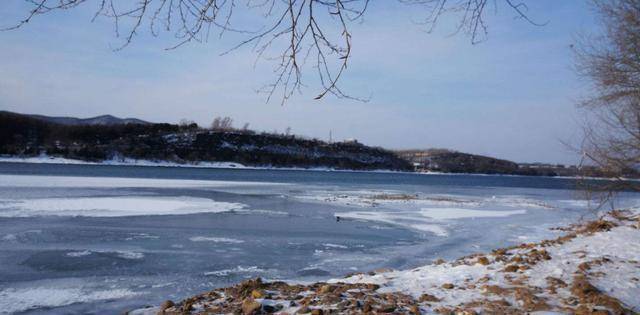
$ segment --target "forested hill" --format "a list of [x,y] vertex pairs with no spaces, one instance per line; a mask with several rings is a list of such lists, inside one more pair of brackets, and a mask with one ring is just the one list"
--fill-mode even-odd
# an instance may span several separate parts
[[405,150],[395,152],[401,157],[411,162],[418,171],[431,171],[447,173],[501,174],[516,175],[543,176],[576,176],[581,174],[585,175],[600,176],[604,176],[597,168],[591,167],[584,167],[580,170],[575,166],[567,166],[558,164],[526,163],[519,164],[511,161],[485,156],[465,153],[443,149],[427,149],[425,150]]
[[234,162],[250,166],[299,167],[305,168],[322,167],[339,169],[370,170],[380,169],[409,171],[413,169],[409,162],[398,157],[392,152],[379,148],[366,146],[356,142],[327,143],[316,139],[304,139],[296,136],[254,132],[250,130],[209,130],[200,128],[195,124],[170,124],[136,123],[129,120],[122,123],[96,124],[62,124],[38,117],[7,112],[0,112],[0,154],[25,157],[43,154],[81,160],[98,162],[106,160],[125,158],[183,163],[206,162]]

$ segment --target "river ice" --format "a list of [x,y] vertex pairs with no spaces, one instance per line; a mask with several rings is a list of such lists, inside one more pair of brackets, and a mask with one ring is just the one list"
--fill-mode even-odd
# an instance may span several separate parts
[[[52,311],[75,314],[120,312],[162,302],[166,298],[177,300],[210,289],[257,276],[303,282],[338,278],[352,272],[383,268],[408,269],[424,265],[440,257],[450,259],[493,248],[551,237],[557,233],[548,229],[592,214],[587,209],[588,203],[569,187],[568,179],[455,176],[376,173],[205,169],[78,165],[0,164],[0,312],[46,313]],[[638,195],[622,195],[618,206],[637,206]]]

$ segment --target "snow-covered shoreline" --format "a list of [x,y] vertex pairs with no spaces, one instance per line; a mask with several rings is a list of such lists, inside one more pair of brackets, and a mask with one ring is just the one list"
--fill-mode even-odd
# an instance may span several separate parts
[[249,280],[232,287],[218,289],[174,303],[169,300],[158,307],[136,310],[128,314],[154,314],[158,312],[192,314],[211,314],[237,312],[247,314],[257,314],[262,312],[286,314],[303,313],[317,314],[374,312],[410,314],[459,314],[540,312],[558,314],[632,314],[640,311],[640,217],[638,210],[611,211],[597,220],[565,228],[566,234],[556,239],[499,249],[489,253],[471,255],[449,262],[437,261],[432,264],[405,271],[380,270],[312,284],[299,284],[284,282],[263,282],[259,279]]
[[[180,163],[168,161],[156,161],[126,158],[106,160],[99,162],[95,162],[42,155],[34,157],[27,157],[5,156],[0,156],[0,163],[22,163],[45,164],[93,165],[127,166],[144,167],[188,168],[232,169],[257,170],[309,171],[326,172],[379,173],[388,173],[409,174],[419,176],[493,176],[516,177],[540,177],[560,179],[578,179],[601,180],[619,180],[610,178],[592,177],[552,176],[535,176],[511,174],[494,174],[472,173],[450,173],[430,171],[424,172],[413,172],[389,170],[359,170],[339,169],[327,167],[312,167],[308,168],[296,167],[254,166],[249,166],[234,162],[209,162],[187,163]],[[630,181],[640,181],[640,179],[623,179]]]
[[387,173],[419,174],[418,173],[389,170],[358,170],[338,169],[326,167],[312,167],[308,168],[296,167],[255,166],[248,166],[234,162],[209,162],[187,163],[180,163],[168,161],[158,161],[134,159],[128,158],[114,159],[96,162],[64,158],[44,155],[34,157],[0,156],[0,163],[21,163],[44,164],[93,165],[125,166],[146,167],[188,168],[234,169],[255,170],[272,170],[295,171],[341,172]]

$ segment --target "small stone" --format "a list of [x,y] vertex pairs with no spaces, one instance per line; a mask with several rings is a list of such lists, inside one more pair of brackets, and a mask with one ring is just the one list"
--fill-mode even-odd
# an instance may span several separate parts
[[367,284],[365,285],[366,289],[374,291],[378,289],[380,286],[376,284]]
[[477,263],[483,265],[489,265],[490,263],[489,259],[487,257],[483,256],[477,259]]
[[609,311],[603,310],[598,310],[591,307],[589,307],[585,305],[580,305],[579,307],[574,310],[574,314],[577,315],[610,315]]
[[265,294],[263,290],[257,289],[255,291],[254,289],[251,293],[252,298],[256,299],[263,298],[264,298]]
[[333,287],[330,285],[322,285],[318,291],[319,294],[325,294],[333,290]]
[[386,313],[391,313],[395,311],[396,309],[396,305],[390,304],[386,305],[383,305],[380,310],[381,312]]
[[160,310],[163,311],[176,305],[175,304],[173,301],[169,300],[167,300],[162,303],[160,307]]
[[262,306],[263,311],[267,313],[274,313],[279,311],[283,308],[281,304],[280,306],[279,304],[275,306],[271,305],[266,305]]
[[344,300],[335,305],[338,310],[343,310],[347,308],[350,304],[351,303],[347,300]]
[[260,303],[256,301],[252,298],[247,298],[243,300],[243,302],[241,308],[244,315],[250,315],[254,314],[258,312],[262,306],[261,303]]
[[454,285],[450,283],[446,283],[442,285],[442,288],[447,289],[453,289],[454,287]]
[[584,262],[580,264],[579,263],[578,268],[579,270],[584,272],[585,271],[589,270],[591,267],[589,263],[588,262]]
[[497,250],[493,250],[494,255],[505,255],[507,254],[507,250],[505,249],[495,249]]
[[482,290],[486,293],[491,294],[498,295],[502,296],[510,293],[510,290],[505,288],[503,288],[497,285],[484,285],[483,287],[482,285]]
[[389,272],[393,271],[392,269],[388,268],[380,268],[373,270],[374,274],[388,273]]
[[419,302],[439,302],[440,300],[440,299],[433,295],[432,295],[425,293],[426,294],[422,294],[419,299]]

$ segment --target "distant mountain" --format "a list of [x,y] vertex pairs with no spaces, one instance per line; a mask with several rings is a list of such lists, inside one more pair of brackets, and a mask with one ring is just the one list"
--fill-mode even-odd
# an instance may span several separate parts
[[563,165],[531,164],[519,164],[511,161],[485,156],[465,153],[444,149],[426,149],[424,150],[410,150],[396,151],[397,155],[413,164],[414,168],[418,171],[429,171],[449,173],[502,174],[542,176],[573,176],[578,175],[578,169],[574,166],[567,167]]
[[414,164],[417,168],[430,171],[436,171],[450,173],[474,173],[497,174],[513,174],[518,172],[518,164],[510,161],[498,159],[490,157],[464,153],[443,149],[428,149],[426,150],[409,150],[396,152],[402,157]]
[[29,117],[48,122],[53,123],[70,126],[91,125],[105,125],[138,124],[146,125],[151,123],[146,121],[135,118],[120,118],[110,115],[104,115],[88,118],[64,117],[58,117],[41,115],[27,114],[22,114],[14,113],[6,111],[0,111],[0,113],[6,113],[22,115],[29,116]]

